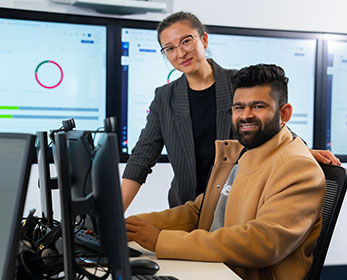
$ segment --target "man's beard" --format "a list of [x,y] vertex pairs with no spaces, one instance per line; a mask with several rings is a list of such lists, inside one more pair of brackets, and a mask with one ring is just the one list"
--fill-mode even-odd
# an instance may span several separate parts
[[[233,123],[233,130],[237,139],[238,139],[240,143],[248,149],[252,149],[257,147],[265,143],[280,131],[281,127],[279,119],[281,115],[277,111],[274,118],[264,124],[264,127],[262,127],[262,122],[257,118],[253,118],[245,120],[247,121],[241,120],[237,120],[236,127]],[[240,125],[244,123],[256,123],[259,128],[255,131],[248,131],[242,132],[240,129]]]

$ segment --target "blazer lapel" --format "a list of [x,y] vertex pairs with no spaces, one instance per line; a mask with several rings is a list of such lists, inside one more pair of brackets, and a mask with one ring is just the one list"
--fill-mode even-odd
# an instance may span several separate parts
[[213,67],[215,77],[216,85],[216,94],[217,114],[216,118],[217,132],[216,130],[217,135],[217,139],[222,140],[226,139],[230,139],[232,135],[232,107],[231,109],[232,101],[232,92],[231,83],[228,76],[223,68],[222,68],[211,59],[209,62]]
[[190,114],[190,110],[188,92],[188,84],[185,76],[183,74],[179,81],[176,89],[175,114],[175,123],[176,121],[178,135],[185,150],[185,154],[182,156],[182,160],[186,161],[191,175],[191,179],[194,186],[193,188],[185,188],[192,190],[192,192],[189,197],[195,197],[196,185],[196,171],[195,152],[192,123]]

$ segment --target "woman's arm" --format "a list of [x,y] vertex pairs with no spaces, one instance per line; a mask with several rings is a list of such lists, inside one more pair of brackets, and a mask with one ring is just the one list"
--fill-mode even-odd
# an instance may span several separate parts
[[141,184],[135,181],[128,179],[124,178],[122,182],[122,193],[123,205],[124,211],[126,211],[128,207],[138,192],[141,186]]

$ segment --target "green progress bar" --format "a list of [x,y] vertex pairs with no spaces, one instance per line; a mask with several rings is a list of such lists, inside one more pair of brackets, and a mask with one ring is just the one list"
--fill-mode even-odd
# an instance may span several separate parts
[[0,115],[0,118],[13,118],[13,116],[11,115]]
[[0,106],[0,109],[7,110],[19,110],[19,106]]

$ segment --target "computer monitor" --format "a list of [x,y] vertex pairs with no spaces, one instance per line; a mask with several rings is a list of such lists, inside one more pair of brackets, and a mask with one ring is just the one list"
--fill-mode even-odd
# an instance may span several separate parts
[[73,212],[72,207],[71,188],[70,165],[68,151],[68,146],[67,139],[65,133],[59,133],[54,137],[55,141],[54,157],[55,165],[57,170],[59,193],[60,191],[61,222],[63,244],[64,266],[64,275],[66,279],[75,279],[75,252],[74,243]]
[[70,172],[71,164],[71,158],[68,151],[70,149],[66,132],[56,134],[56,157],[58,176],[59,190],[60,188],[63,225],[64,257],[65,273],[72,277],[75,273],[74,247],[72,221],[72,213],[85,212],[87,204],[90,206],[89,211],[95,217],[98,230],[98,235],[105,254],[108,259],[108,267],[111,269],[112,279],[130,279],[130,272],[129,257],[126,234],[120,186],[120,179],[118,169],[119,157],[117,135],[114,133],[106,133],[102,135],[95,149],[91,167],[92,197],[89,204],[86,199],[83,207],[80,199],[72,199],[70,190],[72,173]]
[[43,221],[51,230],[53,227],[54,221],[53,214],[52,193],[52,189],[57,189],[57,183],[56,178],[51,178],[50,171],[49,163],[48,140],[47,132],[43,131],[43,132],[36,132],[37,140],[36,148],[37,150],[38,175],[38,180],[40,191],[41,205],[41,209]]
[[80,129],[94,129],[101,126],[106,114],[106,100],[112,87],[107,76],[114,67],[107,54],[109,21],[104,18],[10,9],[0,8],[0,36],[1,40],[0,49],[0,131],[34,133],[38,131],[47,131],[53,127],[59,127],[62,120],[74,118]]
[[[68,131],[65,131],[65,135],[68,147],[67,151],[67,155],[69,163],[69,169],[70,180],[69,187],[71,194],[71,198],[74,200],[83,198],[92,192],[91,177],[92,160],[94,152],[94,143],[92,137],[91,131],[77,130],[72,130]],[[80,217],[78,227],[90,229],[97,232],[95,222],[90,215],[75,215],[75,218]],[[54,138],[53,145],[53,152],[54,162],[57,170],[59,164],[61,164],[57,156],[56,149],[56,138],[59,133],[54,133],[53,138]]]
[[33,161],[35,136],[26,134],[0,133],[0,176],[1,180],[0,185],[0,219],[1,223],[0,232],[0,279],[9,280],[15,279],[15,270],[16,258],[18,253],[21,230],[20,230],[28,184],[32,161]]
[[130,279],[129,251],[128,250],[123,208],[118,167],[119,158],[117,134],[113,133],[106,133],[101,136],[99,143],[96,148],[92,166],[92,183],[95,211],[100,241],[107,256],[113,279]]
[[346,138],[347,132],[347,102],[346,95],[347,87],[346,83],[347,63],[347,36],[340,36],[336,35],[331,39],[326,40],[325,45],[325,50],[326,50],[324,63],[325,83],[324,90],[325,88],[325,99],[321,104],[326,108],[322,108],[322,112],[326,112],[325,123],[321,124],[326,126],[325,133],[325,148],[330,150],[339,157],[341,161],[347,162],[347,142]]
[[[238,69],[252,64],[265,63],[276,64],[284,68],[289,79],[289,102],[293,105],[294,109],[292,118],[288,125],[297,134],[304,139],[309,147],[314,147],[314,117],[316,78],[316,68],[317,54],[319,47],[319,35],[313,33],[248,29],[213,26],[207,26],[209,33],[209,43],[206,54],[211,57],[224,68]],[[161,48],[157,40],[157,33],[155,29],[157,22],[125,21],[122,25],[120,32],[121,39],[120,62],[121,72],[120,77],[122,105],[120,122],[121,144],[121,155],[130,154],[139,137],[141,130],[145,125],[150,103],[153,99],[155,88],[170,82],[183,75],[173,68],[169,62],[160,52]]]

